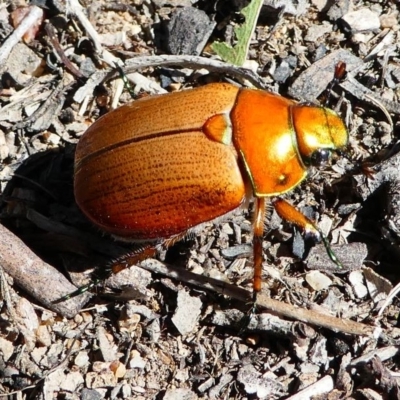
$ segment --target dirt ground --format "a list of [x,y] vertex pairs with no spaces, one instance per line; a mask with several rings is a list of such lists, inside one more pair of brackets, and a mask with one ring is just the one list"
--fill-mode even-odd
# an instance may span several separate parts
[[[400,133],[400,18],[398,1],[263,1],[248,47],[244,46],[244,65],[235,66],[220,60],[214,43],[228,43],[234,55],[250,17],[246,13],[248,2],[236,0],[206,1],[186,0],[76,1],[42,0],[30,5],[16,0],[0,4],[0,397],[51,399],[344,399],[399,399],[399,320],[397,292],[400,279],[400,158],[398,137]],[[88,127],[110,110],[128,102],[153,95],[200,87],[212,82],[227,82],[241,86],[254,86],[301,102],[326,105],[339,113],[348,128],[350,143],[321,168],[309,167],[307,179],[282,196],[318,225],[343,266],[339,267],[328,256],[323,244],[305,238],[302,232],[280,218],[269,202],[262,244],[263,257],[262,288],[252,308],[254,201],[216,221],[204,220],[200,228],[166,248],[160,248],[157,255],[108,278],[110,267],[131,261],[143,246],[118,241],[89,222],[74,201],[74,157],[76,145]],[[96,284],[87,291],[55,304],[56,300],[95,280]],[[334,71],[339,62],[346,66],[346,72],[334,79]]]

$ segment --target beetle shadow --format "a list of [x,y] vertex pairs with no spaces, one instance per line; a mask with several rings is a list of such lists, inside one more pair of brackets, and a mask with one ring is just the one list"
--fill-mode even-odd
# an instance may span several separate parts
[[[65,270],[66,265],[73,266],[70,272],[81,272],[89,268],[90,264],[103,262],[110,257],[117,257],[122,250],[116,249],[92,227],[79,210],[74,200],[73,187],[73,167],[75,146],[67,144],[65,148],[37,153],[27,158],[17,169],[7,184],[0,198],[0,222],[17,236],[34,252],[43,260],[61,270]],[[103,247],[104,251],[96,256],[92,248]],[[102,243],[96,245],[98,239]],[[79,280],[72,283],[79,284]]]
[[397,261],[400,257],[400,239],[398,235],[390,230],[390,226],[387,219],[389,204],[389,199],[390,183],[383,184],[375,191],[362,203],[362,207],[356,213],[356,217],[354,225],[357,226],[357,230],[349,235],[349,240],[354,241],[361,241],[367,244],[368,250],[367,260],[375,260],[371,265],[375,272],[388,279],[395,284],[399,282],[400,272],[397,266]]
[[[37,153],[29,157],[17,168],[0,196],[0,222],[18,237],[35,253],[43,260],[68,276],[72,283],[79,287],[90,283],[92,272],[96,276],[108,275],[106,271],[113,261],[135,250],[135,246],[131,244],[118,242],[108,235],[104,234],[85,217],[76,204],[73,191],[73,177],[75,145],[67,144],[64,148]],[[173,246],[167,258],[169,262],[183,266],[189,256],[190,247],[185,240],[186,249],[181,245]]]

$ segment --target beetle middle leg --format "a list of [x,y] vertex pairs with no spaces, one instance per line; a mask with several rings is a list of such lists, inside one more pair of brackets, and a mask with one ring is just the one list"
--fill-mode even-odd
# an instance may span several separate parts
[[266,209],[266,198],[256,198],[255,203],[254,228],[253,247],[254,261],[253,259],[254,267],[254,276],[253,285],[254,295],[261,291],[262,277],[262,263],[263,261],[262,246]]
[[265,223],[267,198],[263,197],[255,197],[254,207],[255,205],[253,227],[253,266],[254,270],[253,285],[253,299],[251,307],[239,323],[239,335],[243,334],[249,325],[251,318],[255,315],[257,308],[257,294],[261,291],[262,281],[262,273],[263,251],[262,245],[263,241],[264,225]]
[[306,234],[310,234],[318,240],[322,240],[323,243],[330,258],[339,268],[343,268],[343,266],[331,248],[329,242],[317,226],[309,219],[288,202],[280,198],[277,198],[272,201],[272,204],[275,209],[280,217],[288,222],[297,226],[304,230]]

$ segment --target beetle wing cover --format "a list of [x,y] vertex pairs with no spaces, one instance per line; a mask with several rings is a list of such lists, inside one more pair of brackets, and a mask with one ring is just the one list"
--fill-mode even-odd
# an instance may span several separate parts
[[[227,88],[222,100],[208,94],[206,105],[200,90],[196,90],[153,98],[148,101],[139,101],[111,112],[91,126],[77,147],[75,170],[75,194],[77,202],[86,215],[99,227],[117,236],[138,240],[164,238],[181,233],[192,227],[220,216],[238,207],[245,197],[245,186],[233,146],[219,143],[209,139],[202,131],[202,127],[211,112],[220,113],[226,112],[236,99],[237,89],[229,85],[208,85]],[[187,115],[188,108],[193,113],[198,110],[194,117]]]
[[109,151],[106,157],[96,157],[76,170],[75,189],[78,203],[92,221],[105,230],[116,235],[137,239],[165,238],[182,232],[203,222],[208,221],[226,213],[239,206],[244,198],[245,191],[241,173],[238,166],[235,153],[229,147],[209,140],[200,132],[190,132],[156,138],[115,148]]

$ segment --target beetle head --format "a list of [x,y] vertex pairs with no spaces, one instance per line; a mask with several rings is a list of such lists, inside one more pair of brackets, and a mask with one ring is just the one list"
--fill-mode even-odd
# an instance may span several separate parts
[[332,150],[337,150],[347,145],[348,139],[348,132],[341,118],[333,111],[327,108],[298,104],[291,107],[291,114],[292,122],[296,135],[298,150],[301,157],[305,165],[322,165],[329,161]]

